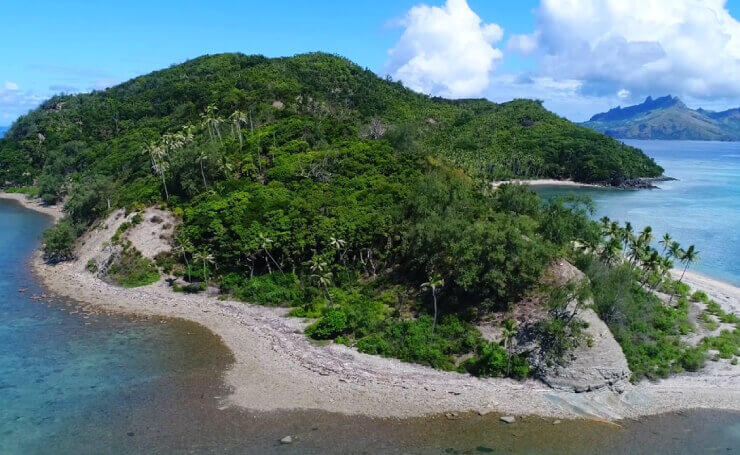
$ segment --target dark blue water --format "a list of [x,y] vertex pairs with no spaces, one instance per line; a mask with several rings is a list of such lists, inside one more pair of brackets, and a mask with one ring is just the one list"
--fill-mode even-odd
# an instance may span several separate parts
[[[709,276],[716,277],[740,286],[740,143],[680,141],[625,141],[631,145],[640,148],[665,168],[665,174],[680,180],[660,183],[660,190],[644,191],[623,191],[600,189],[578,189],[577,193],[590,195],[597,204],[597,219],[605,215],[623,222],[630,221],[638,230],[648,225],[652,226],[657,237],[667,232],[685,247],[694,243],[700,252],[700,262],[691,268]],[[538,191],[545,197],[573,191],[553,188],[543,188]]]
[[[74,303],[45,296],[29,270],[28,262],[48,219],[0,199],[0,455],[69,454],[347,454],[466,454],[485,453],[508,454],[663,454],[736,453],[740,450],[740,414],[698,411],[655,417],[636,422],[623,422],[621,427],[583,421],[566,421],[557,426],[547,419],[521,418],[513,425],[502,424],[494,414],[482,418],[473,413],[456,422],[443,418],[398,420],[351,417],[311,411],[255,413],[222,407],[217,397],[227,394],[220,377],[233,359],[218,339],[203,328],[183,321],[138,319],[83,313]],[[289,446],[281,446],[278,439],[292,434],[297,442]]]

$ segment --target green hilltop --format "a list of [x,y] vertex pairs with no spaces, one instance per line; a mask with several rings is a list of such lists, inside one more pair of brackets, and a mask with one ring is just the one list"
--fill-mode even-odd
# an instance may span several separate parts
[[[483,100],[448,100],[420,95],[337,56],[315,53],[284,58],[228,54],[205,56],[134,79],[107,90],[79,95],[54,97],[14,123],[0,145],[0,180],[7,190],[37,194],[48,204],[64,201],[66,218],[44,235],[45,256],[51,262],[70,259],[76,238],[117,207],[136,212],[154,204],[170,210],[178,219],[173,251],[150,261],[122,243],[120,231],[110,241],[122,249],[107,278],[123,286],[145,285],[165,274],[174,277],[173,291],[198,292],[215,285],[224,296],[253,303],[290,306],[292,316],[318,319],[306,332],[315,339],[331,339],[370,353],[481,375],[527,377],[537,365],[525,352],[512,352],[508,343],[521,321],[503,320],[508,335],[503,344],[484,340],[472,323],[503,316],[527,295],[537,294],[549,318],[525,333],[540,340],[550,365],[582,339],[581,323],[566,308],[571,298],[593,292],[601,316],[624,315],[608,321],[626,353],[635,377],[661,376],[703,363],[704,351],[691,350],[678,340],[687,318],[686,305],[665,309],[642,285],[674,289],[666,274],[671,265],[650,248],[651,233],[639,235],[614,223],[601,226],[589,219],[591,204],[577,198],[542,201],[527,188],[510,184],[492,189],[491,180],[542,177],[617,184],[632,178],[661,176],[662,169],[640,151],[546,111],[538,101],[520,100],[499,104]],[[588,273],[597,288],[544,291],[540,286],[543,273],[557,258],[566,258]],[[635,257],[627,264],[617,260],[629,246]],[[100,273],[96,264],[88,264],[90,272]]]

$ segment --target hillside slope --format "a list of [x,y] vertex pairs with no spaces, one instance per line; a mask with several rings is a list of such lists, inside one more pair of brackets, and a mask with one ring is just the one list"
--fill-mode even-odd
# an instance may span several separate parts
[[595,115],[582,125],[616,138],[631,139],[734,141],[740,140],[740,108],[721,112],[708,111],[701,109],[695,110],[688,108],[679,98],[669,96],[653,99],[649,97],[641,104],[624,108],[618,107],[607,112]]
[[[24,186],[46,171],[52,175],[67,175],[94,169],[130,182],[148,172],[148,158],[139,153],[150,140],[188,124],[199,124],[207,107],[213,104],[224,117],[238,110],[251,115],[253,126],[291,118],[304,123],[311,141],[325,141],[331,137],[348,136],[379,137],[394,128],[420,142],[430,151],[477,175],[490,179],[517,177],[570,178],[588,182],[658,175],[663,171],[639,151],[578,126],[545,110],[537,101],[520,100],[499,104],[481,100],[450,101],[414,93],[400,84],[379,78],[375,74],[339,57],[318,53],[270,60],[264,57],[227,54],[203,57],[134,79],[105,91],[73,96],[54,97],[15,123],[6,139],[0,143],[0,180]],[[64,164],[55,161],[63,154],[71,162]]]

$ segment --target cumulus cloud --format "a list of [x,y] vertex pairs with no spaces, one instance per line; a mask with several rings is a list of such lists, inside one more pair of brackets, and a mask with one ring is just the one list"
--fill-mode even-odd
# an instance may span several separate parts
[[4,86],[6,90],[11,91],[15,91],[19,90],[19,86],[15,82],[9,81],[5,81]]
[[537,12],[537,29],[530,35],[516,36],[509,40],[509,48],[525,54],[536,53],[542,75],[583,81],[582,93],[598,96],[611,95],[640,97],[648,94],[659,95],[668,93],[697,98],[740,96],[740,24],[725,8],[726,0],[542,0]]
[[485,24],[477,14],[469,8],[466,0],[448,0],[443,7],[434,7],[423,5],[412,8],[401,22],[405,30],[396,46],[389,51],[388,72],[408,87],[417,91],[455,98],[478,96],[489,86],[491,74],[497,62],[502,59],[503,55],[500,49],[493,46],[503,38],[503,29],[496,24]]

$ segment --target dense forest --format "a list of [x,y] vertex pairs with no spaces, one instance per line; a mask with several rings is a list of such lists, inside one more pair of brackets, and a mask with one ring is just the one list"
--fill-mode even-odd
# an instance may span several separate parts
[[[35,194],[51,205],[64,200],[66,219],[45,234],[44,247],[50,262],[72,258],[74,239],[115,207],[135,211],[154,204],[171,210],[181,221],[175,233],[173,253],[149,262],[127,248],[111,279],[129,287],[158,280],[160,271],[179,278],[173,290],[196,293],[213,284],[225,295],[248,302],[290,306],[294,316],[318,319],[306,331],[311,337],[351,344],[364,352],[484,375],[529,376],[532,366],[524,354],[513,354],[500,344],[484,341],[472,323],[487,315],[506,311],[531,292],[549,294],[538,287],[543,272],[555,258],[568,257],[603,286],[588,291],[597,299],[617,287],[632,297],[630,318],[663,306],[642,293],[643,286],[666,283],[665,266],[649,268],[636,259],[625,273],[605,251],[614,252],[620,230],[607,230],[590,220],[590,202],[577,199],[542,200],[520,185],[492,188],[489,181],[517,177],[546,177],[615,184],[629,178],[659,176],[663,170],[638,150],[551,114],[537,101],[517,100],[499,105],[483,100],[451,101],[417,94],[337,56],[316,53],[276,59],[236,54],[206,56],[135,79],[102,92],[53,98],[17,121],[0,144],[0,180],[7,189]],[[631,365],[639,367],[637,377],[662,375],[701,363],[703,357],[690,364],[686,356],[696,353],[678,341],[684,310],[670,309],[671,314],[635,335],[629,320],[614,320],[624,347],[632,347]],[[573,317],[552,303],[552,321],[538,328],[557,353],[579,336]],[[661,348],[649,350],[661,342],[672,347],[668,358]],[[653,254],[648,243],[641,242],[642,256]],[[516,332],[511,321],[504,321],[510,335]]]

